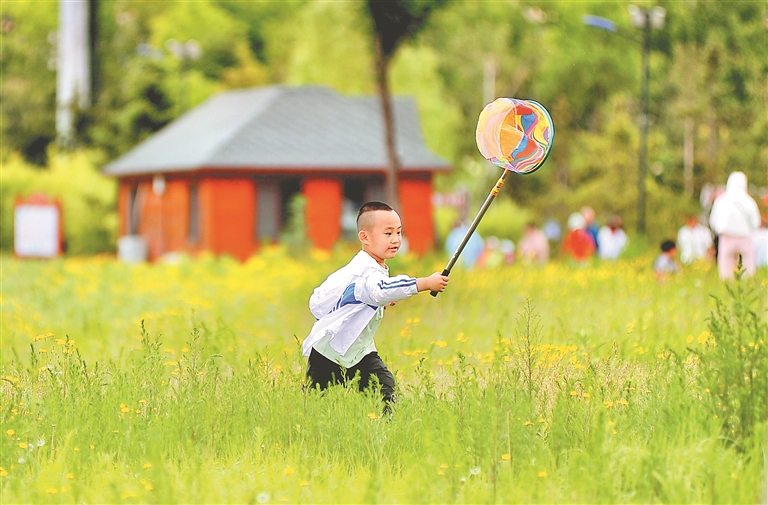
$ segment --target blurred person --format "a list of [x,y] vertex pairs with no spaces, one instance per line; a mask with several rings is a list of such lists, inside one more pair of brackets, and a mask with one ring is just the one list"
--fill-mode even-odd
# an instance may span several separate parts
[[618,258],[628,244],[628,240],[627,236],[622,228],[622,221],[618,216],[614,216],[609,219],[608,224],[600,229],[597,239],[597,250],[600,258],[613,260]]
[[477,265],[482,268],[495,268],[502,265],[504,262],[504,254],[501,250],[501,243],[499,239],[493,235],[484,240],[484,248],[477,262]]
[[546,236],[549,241],[553,242],[557,242],[561,239],[562,235],[561,227],[559,222],[555,218],[551,218],[546,220],[542,227],[542,230]]
[[753,232],[751,238],[755,255],[755,262],[757,268],[768,266],[768,218],[762,221],[762,226]]
[[730,279],[734,277],[734,272],[740,256],[746,277],[753,275],[756,270],[756,261],[751,236],[760,226],[760,213],[756,202],[747,192],[747,177],[743,172],[735,171],[730,174],[727,181],[725,191],[715,199],[710,216],[710,225],[713,232],[719,237],[717,259],[720,279]]
[[695,261],[710,257],[713,246],[712,234],[709,228],[700,223],[697,215],[689,215],[686,224],[678,230],[677,243],[680,249],[680,259],[683,264],[689,264]]
[[528,222],[525,228],[524,234],[519,243],[518,251],[518,255],[523,261],[544,264],[549,261],[550,251],[549,242],[544,232],[538,229],[534,222]]
[[675,258],[677,251],[676,243],[672,240],[666,240],[661,243],[661,253],[658,255],[653,264],[653,270],[657,279],[661,280],[669,274],[676,274],[681,272],[681,268]]
[[569,231],[564,240],[562,247],[563,252],[579,263],[583,263],[592,256],[595,250],[595,246],[585,229],[586,221],[580,213],[572,213],[568,219],[568,225]]
[[[470,237],[461,254],[456,262],[456,265],[462,265],[470,269],[475,266],[485,246],[484,241],[476,230]],[[446,239],[445,246],[445,250],[449,256],[453,254],[461,243],[466,233],[469,229],[469,225],[457,221]]]
[[500,242],[500,250],[503,256],[504,264],[509,265],[514,263],[515,259],[515,245],[512,240],[508,239],[502,239]]
[[596,250],[599,254],[600,244],[599,246],[598,235],[600,228],[598,224],[595,220],[595,212],[593,208],[589,206],[583,206],[580,211],[586,222],[585,229],[588,234],[592,240]]

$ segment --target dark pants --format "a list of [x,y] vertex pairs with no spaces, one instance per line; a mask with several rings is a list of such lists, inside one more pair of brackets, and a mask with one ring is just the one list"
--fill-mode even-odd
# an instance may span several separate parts
[[380,385],[383,400],[388,404],[394,401],[394,394],[395,382],[394,377],[376,352],[369,353],[356,365],[345,370],[338,364],[328,359],[313,348],[308,359],[307,377],[309,378],[311,388],[318,387],[322,390],[326,389],[330,384],[345,383],[360,373],[359,390],[363,391],[370,386],[370,376],[376,376]]

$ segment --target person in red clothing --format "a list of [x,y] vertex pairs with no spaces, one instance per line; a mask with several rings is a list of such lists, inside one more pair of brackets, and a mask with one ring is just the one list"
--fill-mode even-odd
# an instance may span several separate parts
[[595,251],[595,245],[591,238],[586,230],[586,221],[580,213],[574,213],[569,216],[568,223],[568,227],[569,231],[564,240],[562,248],[563,252],[579,263],[583,263],[591,257]]

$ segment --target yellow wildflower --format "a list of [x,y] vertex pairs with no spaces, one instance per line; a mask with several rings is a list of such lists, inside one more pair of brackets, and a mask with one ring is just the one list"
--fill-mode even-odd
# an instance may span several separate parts
[[58,493],[58,490],[55,488],[49,488],[48,490],[47,488],[47,493],[53,495]]
[[11,428],[6,431],[6,434],[9,436],[13,436],[15,434],[15,430]]
[[146,469],[153,467],[151,466],[153,465],[149,462],[145,462],[143,465],[143,468]]
[[40,334],[32,338],[33,341],[37,341],[41,340],[54,336],[54,334],[50,332],[45,333],[41,334]]
[[26,449],[28,446],[29,445],[25,442],[21,442],[17,445],[22,449]]
[[604,402],[604,404],[607,408],[611,408],[613,406],[613,402],[609,400],[608,400]]
[[74,474],[72,473],[67,473],[66,476],[66,478],[71,480],[74,479]]
[[285,468],[283,472],[284,475],[291,475],[295,473],[295,470],[291,467],[289,466]]
[[548,475],[546,471],[542,471],[538,473],[538,477],[542,478],[546,478]]
[[378,419],[379,416],[377,414],[373,413],[369,413],[368,412],[367,417],[372,420]]
[[511,455],[507,453],[503,454],[502,453],[501,459],[504,461],[509,461],[511,459]]
[[532,426],[534,423],[530,421],[525,421],[524,424],[524,426]]

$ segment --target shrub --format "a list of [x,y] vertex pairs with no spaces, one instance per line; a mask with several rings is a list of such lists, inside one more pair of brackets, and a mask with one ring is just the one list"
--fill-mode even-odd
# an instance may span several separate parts
[[757,424],[768,419],[768,349],[766,343],[768,324],[755,307],[760,304],[761,297],[757,286],[742,277],[743,270],[736,275],[736,282],[728,283],[726,287],[730,298],[727,302],[715,297],[716,305],[708,320],[709,334],[704,334],[700,339],[704,345],[702,351],[693,351],[700,360],[699,380],[704,396],[710,398],[710,406],[722,426],[722,434],[725,439],[738,446],[743,446],[745,440],[755,435]]

